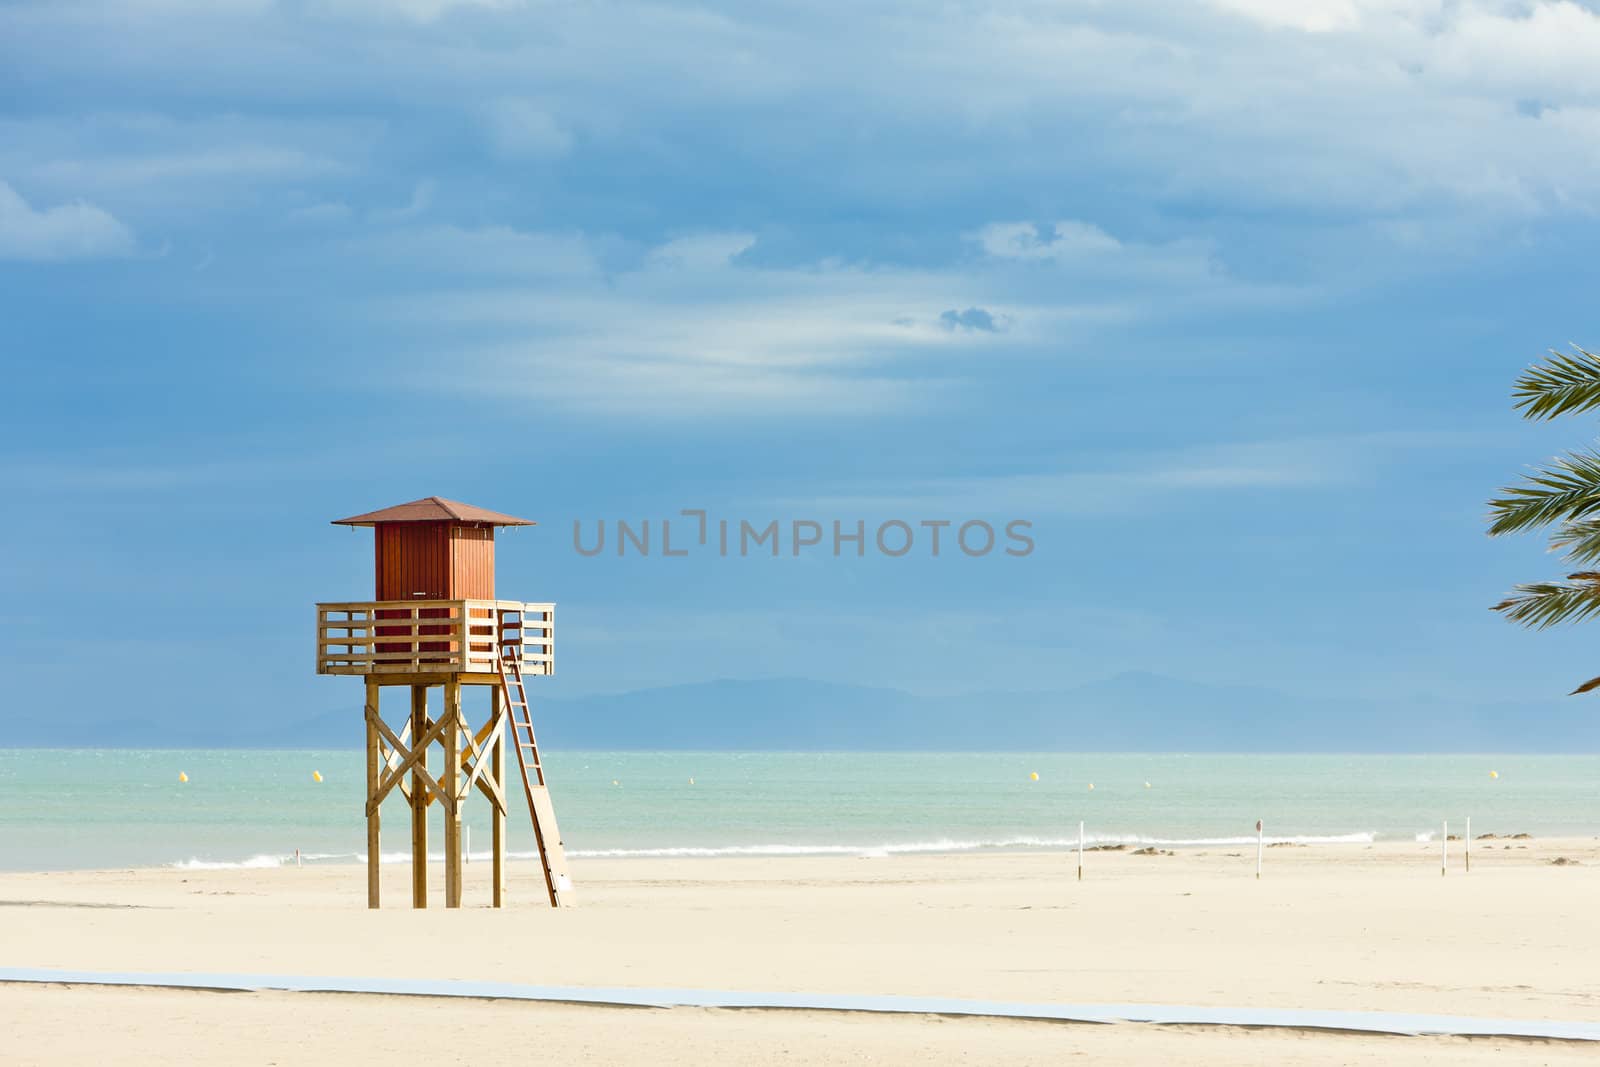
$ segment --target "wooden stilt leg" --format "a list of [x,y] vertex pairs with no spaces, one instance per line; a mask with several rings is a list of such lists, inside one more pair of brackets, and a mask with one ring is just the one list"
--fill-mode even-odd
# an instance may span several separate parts
[[[417,771],[413,770],[411,777],[412,839],[412,892],[414,908],[426,908],[428,888],[428,862],[427,789]],[[414,743],[424,736],[427,726],[427,686],[413,685],[411,689],[411,737]],[[425,771],[427,760],[425,755],[418,765]]]
[[[369,718],[378,715],[380,688],[375,679],[368,679],[366,687],[367,720],[366,731],[366,780],[368,805],[376,798],[380,780],[379,734],[376,726]],[[368,905],[372,910],[378,908],[380,903],[380,814],[375,805],[367,819]]]
[[462,731],[461,686],[453,675],[445,685],[445,698],[442,712],[447,722],[444,732],[445,764],[440,781],[441,788],[448,799],[445,805],[445,892],[447,908],[459,908],[461,903],[462,858],[461,853],[461,822],[459,805],[455,800],[459,792]]
[[[505,876],[505,858],[507,821],[506,812],[501,808],[492,806],[492,850],[493,906],[499,908],[503,906],[506,885]],[[492,745],[492,765],[490,770],[500,797],[507,797],[505,772],[506,766],[504,732]],[[507,713],[503,692],[499,686],[489,688],[496,717],[504,717]]]

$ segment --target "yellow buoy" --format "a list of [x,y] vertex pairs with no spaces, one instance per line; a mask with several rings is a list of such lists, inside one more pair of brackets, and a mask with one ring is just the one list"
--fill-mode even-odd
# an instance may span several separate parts
[[695,780],[692,776],[688,780],[688,784],[692,786],[695,784]]
[[1088,784],[1088,790],[1093,791],[1095,787],[1093,782]]
[[613,779],[611,783],[613,786],[617,786],[620,784],[618,780],[614,779]]
[[313,770],[312,775],[314,781],[319,783],[323,781],[323,777],[318,770]]
[[1488,773],[1491,779],[1498,779],[1499,776],[1497,771],[1492,770]]
[[178,779],[181,783],[185,783],[189,780],[187,774],[181,771],[179,772]]
[[1039,781],[1039,774],[1036,772],[1032,772],[1030,775],[1030,780],[1035,781]]
[[1151,783],[1148,781],[1144,781],[1144,788],[1149,789],[1151,788]]

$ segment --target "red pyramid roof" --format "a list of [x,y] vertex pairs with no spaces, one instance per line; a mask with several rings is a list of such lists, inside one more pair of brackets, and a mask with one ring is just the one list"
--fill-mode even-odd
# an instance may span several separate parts
[[533,526],[534,522],[467,504],[435,496],[425,498],[376,511],[336,520],[332,524],[355,526],[373,526],[387,523],[446,522],[498,526]]

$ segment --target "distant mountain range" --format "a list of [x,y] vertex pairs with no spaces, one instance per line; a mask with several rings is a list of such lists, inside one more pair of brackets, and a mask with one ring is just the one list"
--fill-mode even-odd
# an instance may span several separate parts
[[1148,673],[1127,673],[1059,691],[987,692],[926,698],[901,691],[792,679],[706,682],[542,704],[537,711],[541,738],[550,744],[576,748],[879,750],[1118,751],[1563,752],[1600,750],[1600,702],[1578,697],[1512,704],[1381,703],[1298,696],[1263,688],[1206,685]]
[[[529,686],[541,743],[551,747],[599,749],[804,750],[1372,752],[1600,752],[1600,695],[1493,704],[1351,701],[1239,686],[1214,686],[1148,673],[1129,673],[1057,691],[969,693],[927,697],[896,690],[799,679],[721,680],[562,700],[539,700],[537,682]],[[95,723],[91,732],[104,745],[136,747],[356,747],[362,736],[359,708],[348,707],[272,727],[252,726],[224,716],[162,729],[146,720]],[[59,732],[29,736],[24,719],[21,744],[61,744]]]

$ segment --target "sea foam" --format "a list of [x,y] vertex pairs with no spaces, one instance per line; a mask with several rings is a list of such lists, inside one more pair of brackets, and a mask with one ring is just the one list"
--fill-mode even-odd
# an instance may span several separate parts
[[[764,844],[713,846],[672,846],[639,848],[571,849],[566,854],[573,858],[646,858],[835,855],[879,856],[926,853],[953,853],[990,850],[1073,850],[1078,846],[1078,838],[1021,836],[983,840],[938,839],[925,841],[866,844]],[[1190,847],[1255,844],[1255,835],[1194,838],[1171,838],[1131,835],[1089,835],[1084,838],[1085,847],[1109,845]],[[1345,834],[1323,835],[1266,836],[1266,844],[1371,844],[1377,839],[1372,831]]]
[[[253,856],[241,861],[214,861],[192,858],[171,864],[172,867],[182,870],[210,870],[256,868],[275,868],[283,865],[285,857],[261,854]],[[292,863],[293,857],[289,856],[287,861]]]
[[[762,857],[841,855],[878,858],[899,855],[1029,850],[1072,851],[1079,845],[1076,837],[1013,836],[990,839],[964,839],[944,838],[919,841],[851,844],[805,843],[777,843],[663,846],[631,848],[569,849],[568,858],[672,858]],[[1237,846],[1256,843],[1256,836],[1175,838],[1130,834],[1086,835],[1084,845],[1090,848],[1107,845],[1176,847]],[[223,861],[192,858],[169,865],[184,870],[210,870],[272,868],[295,865],[295,855],[260,855],[237,861]],[[1322,844],[1372,844],[1378,836],[1374,831],[1342,834],[1274,836],[1264,837],[1265,844],[1305,845]],[[366,863],[365,853],[302,853],[302,863]],[[410,852],[380,852],[380,864],[410,862]],[[492,857],[488,851],[472,851],[467,857],[470,862],[488,862]],[[510,851],[508,859],[525,860],[538,858],[533,851]],[[443,853],[430,853],[429,862],[443,862]]]

